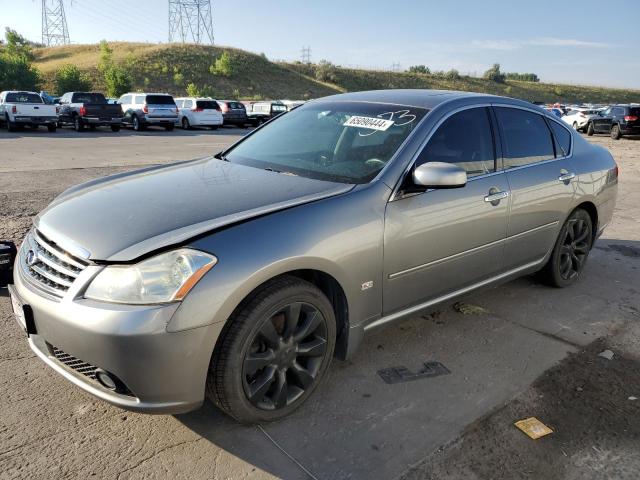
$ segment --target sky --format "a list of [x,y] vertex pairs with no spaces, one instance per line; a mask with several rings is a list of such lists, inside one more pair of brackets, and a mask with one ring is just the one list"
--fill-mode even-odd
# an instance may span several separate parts
[[[397,63],[403,70],[412,65],[423,64],[434,70],[458,69],[462,74],[480,75],[494,63],[500,63],[504,72],[535,72],[542,81],[617,87],[640,88],[640,0],[616,0],[614,9],[596,0],[537,0],[533,1],[463,0],[314,0],[212,0],[215,43],[265,54],[273,60],[300,60],[303,46],[310,46],[312,62],[325,59],[342,66],[390,68]],[[95,43],[102,39],[151,42],[166,42],[168,38],[168,0],[65,0],[68,25],[72,43]],[[40,41],[41,35],[41,0],[0,0],[0,28],[11,27],[31,39]]]

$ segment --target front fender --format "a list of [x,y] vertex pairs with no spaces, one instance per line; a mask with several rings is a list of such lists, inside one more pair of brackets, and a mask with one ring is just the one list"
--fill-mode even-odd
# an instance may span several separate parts
[[[297,270],[316,270],[332,276],[341,286],[347,299],[350,325],[355,325],[380,313],[382,309],[382,276],[384,208],[390,191],[381,181],[366,188],[259,217],[214,233],[190,243],[189,247],[209,252],[217,256],[219,262],[193,289],[185,299],[167,327],[167,331],[178,331],[226,321],[237,307],[253,290],[274,277]],[[363,284],[371,281],[374,286],[363,289]]]

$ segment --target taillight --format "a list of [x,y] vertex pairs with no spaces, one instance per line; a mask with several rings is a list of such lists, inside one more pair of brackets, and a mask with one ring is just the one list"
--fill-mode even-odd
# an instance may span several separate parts
[[86,108],[83,106],[81,106],[79,110],[80,117],[81,116],[86,116]]
[[202,112],[205,110],[202,108],[195,107],[191,109],[193,110],[191,111],[196,112]]
[[229,111],[228,105],[223,103],[221,106],[221,111],[226,113],[227,112]]
[[638,117],[633,115],[627,115],[629,116],[624,116],[624,120],[630,122],[638,120]]
[[145,114],[148,113],[149,113],[148,106],[147,104],[144,104],[142,110]]
[[12,107],[12,113],[15,114],[17,113],[17,107],[18,106],[14,105]]
[[60,107],[58,106],[54,107],[56,108],[56,114],[59,114],[60,111]]

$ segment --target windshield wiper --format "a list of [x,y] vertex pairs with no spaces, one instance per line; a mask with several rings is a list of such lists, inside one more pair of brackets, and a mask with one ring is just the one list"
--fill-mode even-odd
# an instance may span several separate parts
[[263,170],[270,171],[276,173],[292,176],[299,176],[296,174],[291,172],[279,170],[274,169],[270,167],[267,167]]
[[224,151],[221,151],[214,155],[214,158],[224,161],[229,162],[229,161],[224,154]]

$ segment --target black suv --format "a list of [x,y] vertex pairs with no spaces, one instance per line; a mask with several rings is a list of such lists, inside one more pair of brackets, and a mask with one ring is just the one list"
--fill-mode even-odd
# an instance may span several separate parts
[[619,139],[624,135],[640,135],[640,105],[633,104],[631,105],[613,105],[600,112],[588,121],[586,128],[587,134],[591,136],[595,133],[609,133],[613,139]]

